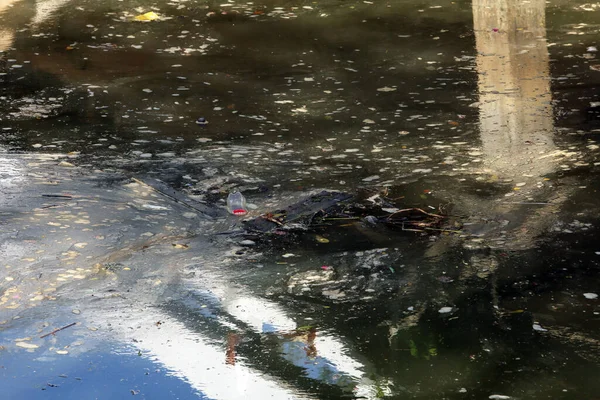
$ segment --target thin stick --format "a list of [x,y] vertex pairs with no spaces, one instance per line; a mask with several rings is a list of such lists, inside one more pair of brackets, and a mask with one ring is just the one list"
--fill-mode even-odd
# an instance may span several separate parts
[[504,202],[502,203],[509,204],[527,205],[547,205],[551,203],[547,202]]
[[65,205],[54,204],[49,205],[40,207],[40,209],[45,209],[58,207],[62,207]]
[[44,197],[59,198],[67,199],[69,200],[73,199],[73,196],[69,195],[53,194],[43,194],[40,196]]
[[410,211],[418,211],[426,215],[427,215],[438,218],[445,218],[444,216],[436,214],[429,213],[425,211],[420,208],[408,208],[410,209],[405,209],[399,210],[391,214],[386,218],[389,219],[393,216],[400,213]]
[[51,332],[48,333],[41,336],[40,337],[40,338],[44,338],[50,335],[54,335],[56,333],[65,329],[73,326],[77,324],[75,322],[68,325],[56,329]]
[[264,214],[259,217],[261,217],[266,220],[276,224],[276,225],[283,226],[284,226],[284,223],[281,222],[272,217],[269,217],[268,214]]
[[458,233],[464,233],[463,231],[447,229],[442,229],[427,227],[423,228],[426,230],[430,230],[443,232]]
[[227,231],[214,233],[211,235],[224,235],[244,233],[247,231],[243,229],[238,229],[240,230]]
[[406,228],[402,227],[402,231],[419,232],[421,233],[425,231],[423,230],[414,229]]

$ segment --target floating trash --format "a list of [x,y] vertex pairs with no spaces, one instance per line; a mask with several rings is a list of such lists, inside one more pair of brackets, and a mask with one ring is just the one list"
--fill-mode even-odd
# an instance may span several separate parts
[[230,213],[237,216],[242,216],[247,214],[246,204],[246,200],[244,196],[239,192],[233,192],[228,195],[227,202],[227,208]]

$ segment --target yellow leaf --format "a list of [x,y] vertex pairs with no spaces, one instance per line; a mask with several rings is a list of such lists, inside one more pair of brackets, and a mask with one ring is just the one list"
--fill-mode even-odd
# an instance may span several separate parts
[[317,242],[322,243],[328,243],[330,242],[329,239],[326,238],[322,236],[318,235],[316,235],[315,238]]
[[156,13],[152,12],[150,12],[143,14],[139,15],[134,18],[137,21],[151,21],[159,19],[159,17]]

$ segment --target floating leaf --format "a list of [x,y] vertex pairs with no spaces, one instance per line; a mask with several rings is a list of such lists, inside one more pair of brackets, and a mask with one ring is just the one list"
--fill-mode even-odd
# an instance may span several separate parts
[[39,348],[39,346],[35,344],[22,341],[16,343],[16,346],[19,347],[27,349],[35,349]]
[[315,238],[317,242],[322,243],[328,243],[330,242],[329,239],[326,238],[322,236],[318,235],[316,235]]
[[134,20],[139,21],[143,21],[141,22],[147,21],[151,21],[158,20],[160,17],[156,13],[151,11],[144,14],[139,15],[134,18]]

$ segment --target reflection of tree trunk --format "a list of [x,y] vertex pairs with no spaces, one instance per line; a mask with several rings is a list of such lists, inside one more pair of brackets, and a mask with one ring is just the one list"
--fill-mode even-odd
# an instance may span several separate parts
[[36,12],[34,17],[31,21],[32,25],[36,27],[43,23],[49,16],[61,7],[71,0],[36,0]]
[[547,45],[545,39],[545,0],[533,0],[525,2],[520,0],[473,0],[474,23],[478,55],[477,66],[479,77],[481,135],[484,155],[487,167],[505,177],[516,178],[525,175],[541,176],[552,171],[547,158],[540,159],[540,154],[555,148],[551,137],[553,129]]
[[[553,129],[548,51],[545,36],[545,0],[473,0],[473,15],[478,55],[477,60],[481,141],[485,168],[502,178],[527,183],[517,186],[520,199],[524,197],[540,202],[533,210],[531,205],[519,204],[519,200],[498,202],[498,198],[477,197],[473,199],[465,195],[462,201],[473,216],[472,220],[473,232],[479,236],[495,237],[506,237],[500,241],[503,248],[521,249],[531,247],[539,236],[548,230],[558,208],[565,200],[567,195],[564,188],[559,191],[537,190],[546,186],[540,177],[553,172],[556,157],[548,157],[556,149],[552,139]],[[478,267],[493,272],[497,263],[493,260],[472,260],[477,267],[464,273],[479,275]],[[440,241],[438,245],[431,248],[428,254],[445,253],[444,242]],[[464,232],[470,233],[468,226]]]
[[[34,28],[37,27],[47,20],[55,11],[72,0],[36,0],[34,9],[30,4],[21,2],[21,0],[0,0],[0,51],[7,51],[13,44],[15,30],[20,29],[24,24],[28,23],[32,24]],[[12,11],[10,16],[5,15],[13,8],[17,11]],[[21,7],[18,11],[17,8],[20,4]],[[30,17],[28,12],[33,12]]]
[[311,328],[308,333],[307,338],[305,349],[306,354],[307,358],[315,358],[317,355],[317,350],[315,344],[316,333],[316,329],[315,328]]
[[5,30],[0,29],[0,51],[5,51],[9,49],[12,44],[14,36],[12,32]]
[[[9,30],[4,29],[1,19],[0,20],[0,51],[5,51],[9,49],[12,44],[14,36],[13,32]],[[0,19],[2,14],[9,8],[13,6],[14,0],[0,0]]]
[[237,345],[239,341],[238,335],[232,332],[230,332],[227,337],[226,360],[226,364],[229,365],[235,365],[236,361],[236,352],[235,350]]

